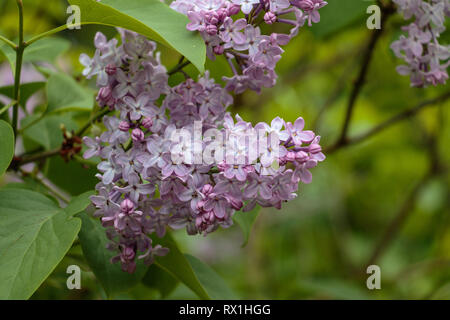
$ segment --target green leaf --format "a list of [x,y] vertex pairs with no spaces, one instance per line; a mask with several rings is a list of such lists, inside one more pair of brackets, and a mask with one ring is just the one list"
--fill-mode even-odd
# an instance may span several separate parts
[[127,291],[139,283],[144,276],[147,270],[145,266],[139,263],[135,274],[129,274],[122,271],[119,264],[111,264],[110,259],[117,254],[107,249],[106,246],[109,242],[106,235],[106,229],[103,227],[98,219],[91,218],[86,212],[82,212],[79,216],[82,221],[82,226],[79,237],[84,255],[90,267],[105,290],[109,297],[113,297],[119,293]]
[[195,293],[200,299],[211,299],[205,289],[200,282],[187,258],[182,254],[176,243],[170,234],[166,234],[164,238],[161,239],[157,238],[153,238],[154,243],[160,244],[164,247],[169,248],[170,252],[164,257],[157,257],[155,263],[158,266],[162,269],[168,272],[179,281],[183,283]]
[[[20,95],[20,105],[24,107],[26,106],[26,103],[31,96],[39,90],[41,89],[45,86],[45,82],[30,82],[32,83],[27,83],[21,84]],[[12,84],[11,86],[7,86],[3,87],[0,88],[0,94],[8,97],[11,99],[15,98],[14,97],[14,87]]]
[[47,112],[49,113],[53,112],[68,111],[76,109],[90,111],[94,105],[94,94],[88,89],[84,88],[77,83],[73,78],[61,73],[50,75],[47,85],[47,93],[48,103]]
[[[32,44],[24,50],[23,63],[30,62],[51,62],[55,61],[58,56],[69,49],[70,45],[69,41],[62,38],[45,38]],[[3,45],[1,49],[11,66],[11,69],[14,74],[15,71],[16,52],[9,46]]]
[[328,5],[321,9],[320,8],[321,22],[314,25],[311,29],[314,34],[319,37],[326,37],[338,32],[354,23],[359,21],[363,22],[364,17],[369,17],[366,13],[367,8],[374,3],[372,0],[361,1],[349,0],[329,0]]
[[193,269],[200,282],[210,297],[215,300],[232,300],[236,299],[236,296],[231,290],[223,279],[210,267],[195,257],[191,255],[185,254],[185,256],[189,262]]
[[100,181],[94,176],[98,173],[95,167],[87,167],[74,160],[67,163],[60,157],[54,157],[47,161],[49,162],[44,173],[49,180],[58,187],[72,195],[77,195],[94,189],[95,185]]
[[28,139],[33,141],[48,150],[52,150],[62,145],[63,139],[63,134],[61,129],[61,125],[65,126],[68,131],[76,130],[78,126],[72,119],[68,113],[63,115],[55,115],[47,116],[39,120],[39,115],[32,115],[24,118],[21,124],[23,128],[35,121],[39,121],[25,130],[23,134]]
[[81,19],[83,24],[98,24],[121,27],[139,33],[152,39],[162,44],[174,49],[191,61],[202,74],[204,71],[204,66],[206,58],[206,47],[204,42],[199,34],[187,30],[186,26],[189,22],[188,18],[184,15],[177,12],[158,0],[103,0],[101,3],[94,0],[69,0],[70,4],[79,6],[82,12]]
[[143,284],[151,288],[156,289],[161,293],[161,298],[167,298],[176,288],[179,283],[179,281],[168,272],[161,268],[155,264],[152,264],[149,268],[142,281]]
[[42,194],[46,194],[47,196],[47,189],[30,178],[28,178],[29,180],[23,182],[17,182],[9,183],[5,185],[1,186],[1,189],[23,189],[38,192]]
[[78,196],[73,198],[66,208],[64,208],[65,212],[70,216],[73,216],[83,211],[88,207],[91,202],[90,197],[96,193],[93,191],[88,191]]
[[251,230],[255,221],[258,216],[259,212],[261,208],[258,205],[256,208],[249,212],[236,212],[234,216],[233,215],[233,220],[238,223],[243,233],[244,238],[244,242],[242,245],[242,247],[246,246],[248,242]]
[[1,189],[0,194],[0,250],[0,299],[28,299],[49,275],[62,259],[70,248],[80,229],[81,225],[80,219],[68,217],[66,213],[47,197],[31,191],[15,189]]
[[14,133],[12,127],[6,122],[0,119],[0,177],[4,174],[8,168],[13,158],[14,154]]

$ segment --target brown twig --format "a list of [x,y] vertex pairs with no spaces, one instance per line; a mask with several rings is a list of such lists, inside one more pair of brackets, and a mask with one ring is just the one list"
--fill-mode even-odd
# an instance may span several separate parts
[[168,75],[171,76],[177,73],[182,71],[185,67],[191,64],[191,62],[190,61],[186,61],[180,64],[179,64],[172,69],[168,72]]
[[[11,170],[17,171],[21,166],[31,163],[36,162],[42,161],[47,159],[61,154],[61,150],[63,149],[64,145],[56,149],[48,151],[40,152],[40,149],[35,153],[28,155],[24,155],[15,157],[12,162],[9,168]],[[75,133],[74,137],[81,137],[89,128],[93,124],[98,120],[102,118],[109,113],[112,112],[110,108],[106,108],[97,114],[93,117],[79,130]]]
[[383,33],[384,29],[384,25],[387,19],[390,15],[394,13],[394,9],[392,5],[387,6],[382,6],[382,15],[381,22],[382,28],[373,31],[368,44],[364,50],[362,54],[363,57],[361,67],[356,80],[352,89],[348,103],[344,123],[341,132],[337,141],[335,144],[336,148],[347,143],[347,136],[357,100],[365,84],[368,72],[375,48],[378,41]]
[[417,196],[428,181],[432,178],[433,174],[427,173],[417,184],[412,190],[387,228],[376,245],[374,250],[367,262],[367,266],[375,264],[385,251],[405,222],[410,213],[414,207],[415,201]]
[[417,114],[423,110],[427,107],[431,106],[436,105],[449,99],[450,97],[450,91],[438,97],[428,100],[424,101],[420,103],[416,106],[412,108],[406,110],[396,115],[384,122],[378,125],[364,133],[352,138],[347,138],[344,143],[335,144],[329,147],[325,148],[325,153],[330,154],[338,150],[348,146],[357,144],[362,142],[381,132],[394,125],[401,121],[405,120],[412,117]]
[[427,134],[425,131],[425,138],[424,143],[428,151],[430,161],[429,170],[410,192],[405,201],[385,231],[375,247],[373,252],[368,260],[367,265],[372,265],[376,263],[396,236],[412,212],[418,196],[419,194],[429,181],[448,169],[440,162],[438,146],[438,135]]

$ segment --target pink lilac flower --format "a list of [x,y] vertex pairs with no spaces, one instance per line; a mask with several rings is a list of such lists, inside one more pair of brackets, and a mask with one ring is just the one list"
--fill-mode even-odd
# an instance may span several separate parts
[[[172,8],[188,16],[190,22],[186,28],[191,31],[200,32],[207,46],[207,55],[211,60],[215,60],[217,55],[224,55],[233,71],[233,76],[222,78],[227,82],[226,90],[239,94],[249,89],[260,92],[262,88],[275,86],[277,77],[275,70],[276,64],[280,59],[283,52],[280,46],[288,44],[290,40],[298,34],[300,28],[304,26],[305,21],[309,21],[309,26],[320,21],[319,9],[323,8],[328,2],[320,0],[208,0],[176,0],[171,3]],[[267,24],[282,23],[290,27],[288,34],[278,34],[262,35],[259,25],[261,20]],[[295,20],[285,19],[281,17],[294,12]],[[241,10],[246,18],[235,19],[234,17]]]
[[399,13],[403,14],[405,19],[415,18],[413,22],[403,28],[407,35],[401,35],[399,40],[392,43],[391,48],[397,57],[403,59],[406,64],[397,67],[398,73],[402,75],[410,75],[411,85],[415,87],[425,87],[429,85],[434,85],[445,84],[448,77],[447,69],[450,64],[449,60],[450,56],[450,46],[439,44],[439,36],[446,30],[445,23],[446,17],[450,16],[450,2],[447,0],[393,0],[397,5]]
[[[86,146],[85,158],[97,157],[101,159],[97,176],[100,181],[96,187],[98,194],[90,198],[96,209],[95,216],[100,216],[110,242],[108,248],[117,252],[112,261],[121,264],[123,271],[135,273],[137,259],[151,265],[156,256],[168,254],[168,249],[153,244],[151,234],[164,238],[167,228],[179,229],[184,227],[189,235],[201,234],[206,235],[220,228],[229,228],[233,223],[233,215],[240,210],[247,211],[256,205],[280,208],[284,202],[294,199],[300,182],[311,183],[311,169],[325,159],[320,144],[320,137],[309,131],[305,131],[303,118],[299,118],[292,124],[278,117],[269,124],[261,123],[254,126],[237,115],[233,118],[227,109],[233,102],[233,98],[228,91],[212,79],[207,72],[196,81],[189,79],[170,89],[166,69],[162,66],[154,43],[139,35],[128,31],[121,31],[122,43],[108,41],[100,33],[96,38],[97,51],[93,60],[86,64],[85,76],[107,77],[96,83],[100,86],[97,99],[114,114],[102,118],[106,129],[99,137],[83,139]],[[226,0],[197,1],[195,6],[190,6],[188,12],[194,8],[213,8],[209,15],[204,15],[205,21],[228,21],[223,28],[228,28],[226,35],[235,46],[241,36],[248,41],[239,43],[240,47],[252,53],[247,59],[249,63],[242,74],[235,77],[246,77],[246,85],[236,90],[258,90],[258,86],[270,86],[275,76],[273,70],[282,50],[277,43],[277,36],[262,36],[259,29],[240,21],[232,21],[227,11],[236,12],[236,6]],[[185,140],[185,136],[206,136],[211,130],[224,138],[219,144],[213,139],[197,141]],[[101,59],[107,53],[107,63],[114,62],[114,72],[98,72],[106,62]],[[213,150],[210,163],[203,157],[209,149]],[[173,139],[179,130],[184,130],[180,140]]]

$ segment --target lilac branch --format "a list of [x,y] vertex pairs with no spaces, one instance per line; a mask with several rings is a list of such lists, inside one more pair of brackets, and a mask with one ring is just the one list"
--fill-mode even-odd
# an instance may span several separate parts
[[361,92],[366,82],[368,72],[376,46],[384,31],[383,27],[388,17],[394,13],[394,8],[392,4],[388,6],[382,6],[382,16],[381,23],[382,27],[381,29],[377,29],[372,33],[371,37],[367,46],[364,50],[362,54],[363,57],[361,67],[351,92],[347,107],[345,118],[340,135],[335,145],[335,149],[347,143],[347,137],[350,125],[353,115],[355,106]]
[[396,115],[382,123],[369,130],[365,133],[359,135],[353,138],[347,139],[342,143],[333,145],[325,149],[325,153],[329,154],[348,146],[354,145],[362,142],[372,137],[394,125],[404,120],[406,120],[414,116],[425,109],[427,107],[434,106],[447,100],[450,98],[450,92],[443,93],[444,94],[433,99],[427,100],[420,103],[416,106],[412,108],[406,110]]

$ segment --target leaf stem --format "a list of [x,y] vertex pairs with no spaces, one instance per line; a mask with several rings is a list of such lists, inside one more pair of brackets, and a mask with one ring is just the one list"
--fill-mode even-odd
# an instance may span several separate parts
[[[45,37],[50,36],[57,33],[68,29],[69,27],[69,26],[70,25],[66,24],[50,30],[46,32],[40,34],[34,37],[27,41],[25,45],[28,46],[41,39]],[[83,23],[76,23],[75,24],[71,24],[70,27],[71,27],[75,28],[79,26],[83,25]],[[88,24],[86,23],[84,23],[84,24]]]
[[16,0],[17,2],[19,13],[19,43],[16,50],[16,65],[14,87],[14,98],[15,102],[13,106],[13,114],[12,125],[15,137],[17,142],[18,115],[19,103],[20,100],[21,74],[23,60],[23,56],[25,48],[24,39],[24,30],[23,5],[22,0]]
[[0,116],[15,104],[17,102],[14,100],[12,101],[7,105],[0,109]]
[[76,132],[76,136],[81,137],[89,128],[94,122],[103,117],[113,111],[107,107],[105,107],[105,109],[100,112],[92,117],[80,130]]
[[68,204],[70,201],[70,199],[60,192],[60,191],[53,187],[47,184],[43,179],[38,176],[38,172],[34,173],[29,173],[21,169],[20,168],[20,172],[23,178],[24,177],[28,176],[30,177],[36,182],[46,189],[47,190],[52,194],[62,201]]
[[17,45],[5,37],[4,37],[0,35],[0,41],[2,41],[12,48],[14,50],[18,49],[17,48]]

